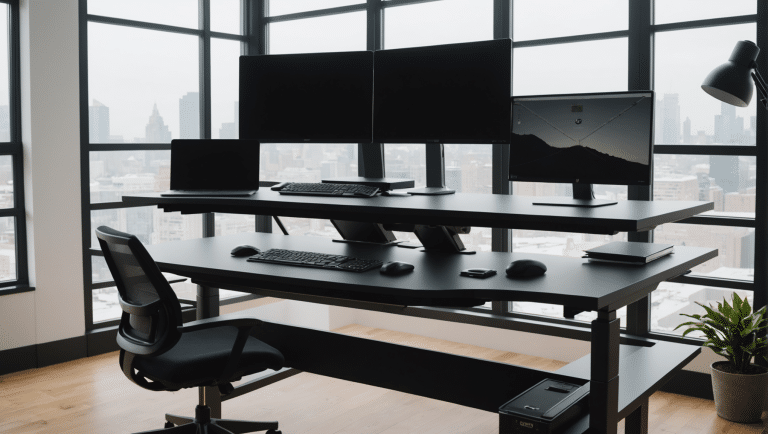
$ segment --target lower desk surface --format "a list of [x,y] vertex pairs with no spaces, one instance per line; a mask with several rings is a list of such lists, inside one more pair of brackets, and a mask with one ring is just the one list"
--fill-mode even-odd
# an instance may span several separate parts
[[[693,247],[675,247],[674,253],[643,266],[596,263],[591,263],[585,259],[524,253],[479,252],[475,255],[432,253],[392,246],[339,243],[323,238],[257,233],[244,233],[224,236],[190,240],[147,246],[149,252],[163,271],[203,281],[215,281],[223,287],[251,287],[358,300],[404,305],[428,305],[437,306],[466,305],[467,300],[480,304],[487,301],[529,301],[563,305],[589,311],[618,309],[650,293],[659,282],[675,277],[717,255],[717,249]],[[251,262],[230,256],[231,249],[244,243],[263,249],[276,248],[342,255],[386,261],[403,261],[415,265],[413,272],[400,276],[382,275],[376,270],[360,273]],[[523,258],[540,260],[549,268],[544,276],[525,279],[511,279],[504,272],[510,261]],[[479,267],[495,269],[499,273],[485,280],[459,276],[460,270]]]

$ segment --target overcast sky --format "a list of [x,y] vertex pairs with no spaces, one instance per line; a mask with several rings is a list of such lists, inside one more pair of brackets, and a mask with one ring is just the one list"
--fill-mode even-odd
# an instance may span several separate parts
[[[175,138],[179,137],[179,99],[188,92],[198,91],[198,42],[197,37],[91,23],[89,27],[89,96],[110,107],[111,135],[122,135],[126,141],[145,137],[145,129],[153,104],[157,103],[161,115]],[[755,24],[661,33],[656,35],[656,90],[659,97],[666,93],[679,93],[682,120],[691,117],[693,133],[701,129],[713,134],[714,115],[720,113],[720,103],[700,90],[701,81],[712,68],[726,61],[736,41],[755,38]],[[627,90],[627,43],[626,38],[543,47],[515,49],[513,94],[525,95]],[[386,9],[384,22],[385,48],[391,48],[492,39],[492,0],[443,0],[435,2]],[[521,40],[627,29],[627,0],[515,0],[513,28],[515,40]],[[366,21],[364,12],[275,24],[270,27],[270,50],[271,54],[304,52],[365,50]],[[89,13],[197,28],[197,0],[88,0]],[[212,131],[215,138],[222,123],[234,121],[234,104],[237,100],[239,43],[230,41],[213,41],[212,46]],[[757,0],[656,0],[656,19],[659,23],[755,13]],[[357,0],[270,0],[270,16],[362,2]],[[213,0],[212,5],[212,28],[219,31],[238,32],[239,0]],[[754,101],[748,108],[737,109],[737,116],[744,116],[746,127],[757,106]]]

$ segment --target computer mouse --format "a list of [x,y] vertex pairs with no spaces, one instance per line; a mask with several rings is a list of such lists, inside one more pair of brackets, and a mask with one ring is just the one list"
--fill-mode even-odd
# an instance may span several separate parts
[[231,252],[231,256],[239,257],[252,256],[261,252],[258,248],[248,245],[241,245],[234,248]]
[[411,271],[415,268],[413,265],[408,263],[396,261],[393,261],[384,263],[380,269],[380,273],[387,275],[401,275]]
[[547,266],[538,260],[521,259],[512,262],[506,269],[507,276],[516,278],[535,277],[543,275],[547,270]]

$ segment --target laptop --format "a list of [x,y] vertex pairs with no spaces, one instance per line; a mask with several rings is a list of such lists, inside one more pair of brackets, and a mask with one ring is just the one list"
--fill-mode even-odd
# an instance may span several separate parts
[[160,193],[164,197],[193,197],[197,196],[220,197],[245,197],[253,195],[259,188],[259,142],[254,140],[175,139],[171,143],[171,158],[170,191]]

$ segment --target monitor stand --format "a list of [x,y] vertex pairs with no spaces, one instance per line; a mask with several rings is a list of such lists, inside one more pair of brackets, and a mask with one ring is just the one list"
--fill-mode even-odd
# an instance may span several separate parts
[[595,199],[592,184],[581,184],[573,183],[573,198],[565,198],[547,197],[545,201],[533,202],[533,205],[559,206],[574,207],[585,207],[589,208],[613,205],[617,204],[617,201]]
[[384,245],[395,245],[399,243],[392,231],[385,229],[382,224],[374,223],[367,223],[350,221],[334,220],[330,220],[343,239],[334,239],[333,242],[352,243],[358,243]]
[[[399,224],[384,224],[383,227],[387,230],[392,230],[404,232],[413,232],[422,244],[423,252],[439,252],[448,253],[475,254],[477,251],[468,250],[460,239],[459,234],[469,234],[472,227],[454,226],[426,225],[401,223]],[[402,247],[413,248],[414,246],[408,244],[399,246]]]
[[414,195],[443,195],[454,194],[455,190],[445,187],[445,169],[444,146],[442,143],[426,143],[426,151],[427,171],[426,175],[427,187],[407,190],[407,193]]

